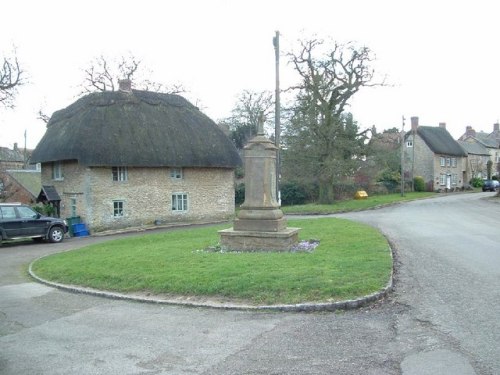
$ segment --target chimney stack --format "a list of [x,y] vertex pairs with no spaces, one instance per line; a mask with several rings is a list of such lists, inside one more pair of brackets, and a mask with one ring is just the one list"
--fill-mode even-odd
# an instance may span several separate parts
[[130,79],[123,79],[118,81],[119,85],[119,90],[125,92],[131,93],[132,91],[132,83]]
[[18,142],[14,143],[13,151],[18,151],[18,143],[16,143]]
[[494,132],[498,132],[500,131],[499,127],[499,123],[498,122],[494,124],[493,130]]
[[412,131],[416,131],[419,125],[419,118],[417,116],[413,116],[412,118],[411,116],[411,129]]
[[444,122],[440,122],[439,125],[440,128],[446,129],[446,123]]
[[472,127],[473,126],[467,126],[466,129],[466,134],[464,134],[468,137],[474,137],[476,136],[476,132],[475,131]]

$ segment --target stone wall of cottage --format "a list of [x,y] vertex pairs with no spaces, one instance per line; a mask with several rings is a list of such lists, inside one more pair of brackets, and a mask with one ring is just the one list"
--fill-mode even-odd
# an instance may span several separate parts
[[[127,167],[127,181],[113,181],[111,167],[83,167],[74,162],[65,162],[63,166],[63,180],[59,181],[52,180],[51,164],[42,166],[42,184],[47,185],[54,185],[61,196],[61,217],[79,216],[89,229],[93,232],[159,223],[196,223],[231,219],[234,214],[234,173],[233,169],[215,168],[184,168],[182,178],[176,179],[171,177],[170,168],[137,168]],[[188,195],[188,209],[184,211],[172,211],[172,195],[175,193]],[[114,204],[117,201],[123,202],[123,216],[114,216]]]
[[406,171],[408,176],[420,176],[424,179],[426,186],[432,185],[433,181],[434,172],[433,153],[424,141],[418,136],[410,135],[408,139],[413,142],[413,146],[409,148],[405,142],[405,166],[404,170]]

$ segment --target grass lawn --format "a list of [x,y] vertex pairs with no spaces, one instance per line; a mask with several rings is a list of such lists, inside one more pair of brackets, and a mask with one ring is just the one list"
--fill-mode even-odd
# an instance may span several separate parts
[[227,228],[228,224],[199,228],[192,228],[129,238],[89,246],[81,249],[49,256],[36,261],[33,266],[33,271],[42,278],[56,282],[127,293],[137,292],[141,293],[228,298],[236,301],[257,304],[286,304],[319,301],[325,302],[351,299],[375,292],[385,287],[391,274],[392,260],[389,246],[385,238],[376,230],[368,226],[337,218],[323,218],[307,220],[289,220],[288,226],[302,228],[299,234],[301,240],[320,239],[320,245],[312,252],[263,253],[211,252],[204,250],[217,244],[219,240],[218,230]]
[[429,192],[407,192],[402,198],[400,193],[392,194],[369,196],[368,198],[359,200],[351,200],[339,201],[329,205],[310,204],[280,207],[285,214],[324,214],[364,210],[384,205],[411,200],[435,196],[437,193]]

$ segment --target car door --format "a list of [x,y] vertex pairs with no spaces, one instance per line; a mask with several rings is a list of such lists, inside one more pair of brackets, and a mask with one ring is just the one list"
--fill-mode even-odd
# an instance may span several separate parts
[[0,213],[1,211],[0,218],[1,220],[0,225],[3,229],[7,238],[13,238],[22,236],[22,230],[23,232],[22,224],[22,220],[17,216],[16,211],[14,206],[4,206],[0,208]]
[[28,207],[23,206],[16,207],[18,215],[22,221],[22,230],[23,236],[30,236],[45,235],[47,223],[44,219],[40,220],[40,215],[35,211]]

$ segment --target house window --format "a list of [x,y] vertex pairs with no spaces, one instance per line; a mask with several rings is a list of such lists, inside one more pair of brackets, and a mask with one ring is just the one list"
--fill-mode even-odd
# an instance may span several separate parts
[[182,168],[171,168],[170,171],[170,177],[173,179],[182,179],[183,177],[183,172]]
[[122,201],[113,201],[113,216],[116,217],[122,217],[124,213],[124,202]]
[[457,158],[453,158],[451,159],[452,167],[457,167]]
[[446,185],[446,174],[440,174],[440,185],[442,186]]
[[187,211],[188,209],[188,203],[187,194],[185,193],[176,193],[172,194],[172,211]]
[[55,180],[61,180],[63,179],[62,168],[62,163],[59,161],[57,161],[52,163],[52,179]]
[[449,167],[451,166],[451,158],[447,157],[449,158],[446,158],[446,166]]
[[407,139],[406,146],[409,148],[413,147],[413,140],[409,139],[408,141]]
[[127,167],[112,167],[112,173],[113,181],[127,181],[128,179],[128,174]]
[[443,157],[440,157],[440,165],[441,167],[445,167],[445,160],[447,160]]
[[451,177],[451,181],[452,185],[457,185],[458,177],[458,175],[456,174],[452,174]]

